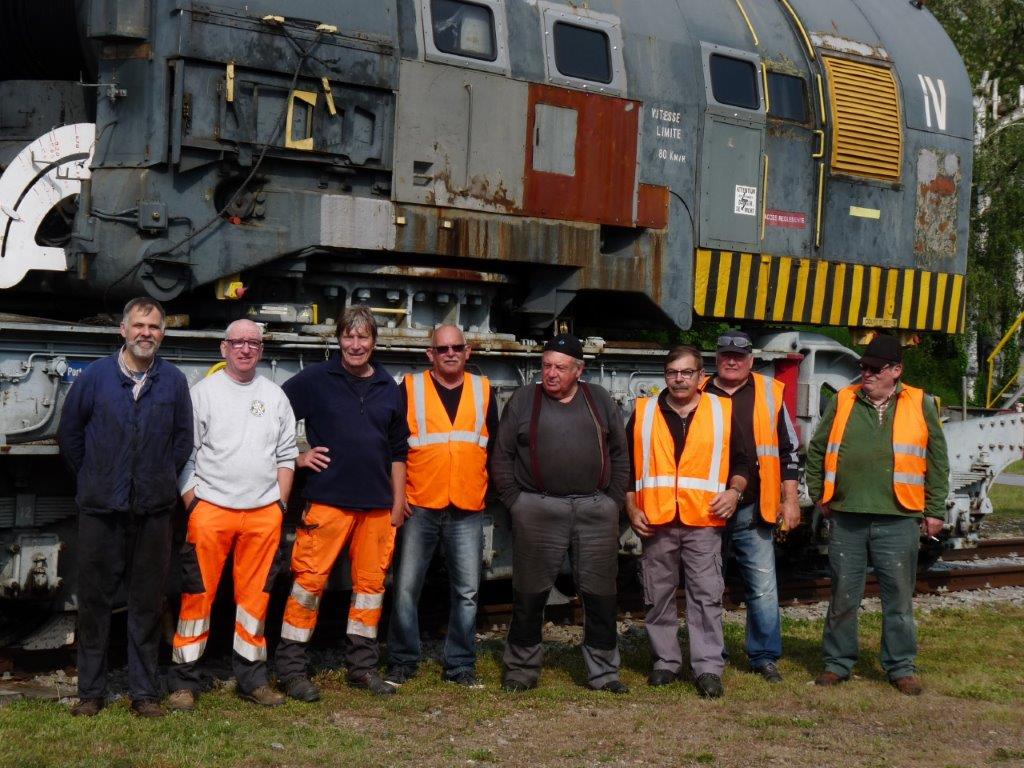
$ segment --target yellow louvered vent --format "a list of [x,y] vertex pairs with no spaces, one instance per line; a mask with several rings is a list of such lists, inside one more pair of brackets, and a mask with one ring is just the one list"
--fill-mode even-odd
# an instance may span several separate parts
[[832,172],[888,180],[900,180],[903,134],[898,90],[891,69],[838,58],[822,57],[828,76],[829,93],[833,122],[831,168]]

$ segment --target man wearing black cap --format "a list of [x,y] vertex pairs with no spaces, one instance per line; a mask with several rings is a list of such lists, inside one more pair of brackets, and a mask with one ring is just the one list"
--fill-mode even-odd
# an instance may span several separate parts
[[585,610],[583,651],[590,688],[622,694],[629,690],[620,680],[616,628],[618,523],[628,481],[629,463],[622,415],[605,389],[579,381],[584,368],[582,343],[573,336],[562,333],[544,345],[541,384],[521,386],[512,396],[501,418],[490,471],[493,488],[511,513],[514,536],[513,565],[514,608],[504,656],[503,688],[508,691],[522,691],[536,686],[541,668],[543,609],[568,549],[573,573]]
[[800,510],[797,499],[799,474],[798,443],[793,425],[783,400],[785,387],[781,382],[753,371],[753,345],[749,336],[741,331],[728,331],[717,338],[716,375],[705,382],[705,392],[730,399],[737,427],[732,439],[741,441],[751,464],[750,479],[735,514],[728,519],[726,531],[726,548],[731,549],[745,585],[746,621],[746,647],[749,669],[771,682],[782,682],[777,664],[782,654],[781,626],[776,573],[773,530],[780,518],[785,531],[800,524]]
[[896,338],[882,334],[871,340],[860,362],[863,383],[841,389],[828,407],[808,448],[806,475],[810,497],[818,501],[830,519],[830,560],[832,591],[823,637],[824,672],[814,682],[829,687],[847,681],[857,659],[858,641],[857,619],[869,560],[879,581],[883,614],[881,662],[890,682],[903,694],[918,695],[922,690],[915,668],[917,645],[912,600],[916,576],[919,535],[935,537],[944,525],[949,470],[946,444],[934,401],[921,390],[899,382],[903,371],[901,348]]

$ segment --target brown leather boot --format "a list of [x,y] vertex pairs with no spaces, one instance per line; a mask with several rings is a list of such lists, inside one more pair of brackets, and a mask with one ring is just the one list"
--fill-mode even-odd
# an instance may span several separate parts
[[140,699],[131,701],[130,710],[134,715],[144,718],[158,718],[166,716],[166,712],[162,706],[157,701],[149,699]]
[[830,671],[825,671],[818,676],[815,680],[815,685],[820,686],[829,687],[838,685],[847,681],[849,678]]
[[171,711],[182,711],[189,712],[194,710],[195,706],[195,695],[190,689],[179,689],[170,693],[165,700],[165,706]]
[[279,706],[285,703],[285,696],[281,693],[273,689],[268,685],[262,685],[249,692],[240,694],[242,698],[248,700],[265,707],[274,707]]
[[79,702],[72,707],[71,712],[72,716],[82,716],[91,717],[96,715],[105,707],[105,700],[101,698],[85,698],[79,700]]
[[893,686],[902,694],[910,696],[916,696],[922,694],[923,688],[919,680],[915,675],[910,675],[895,679],[890,681]]

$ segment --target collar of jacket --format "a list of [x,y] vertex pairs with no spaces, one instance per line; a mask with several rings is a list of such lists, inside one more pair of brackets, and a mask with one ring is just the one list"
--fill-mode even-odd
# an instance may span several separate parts
[[[123,372],[119,358],[121,351],[120,349],[110,356],[117,374],[123,386],[134,386],[135,382]],[[165,363],[159,355],[156,355],[153,362],[146,375],[147,380],[155,380],[159,374],[161,368]]]
[[[374,372],[368,379],[374,384],[378,384],[383,383],[390,379],[393,383],[393,379],[384,367],[371,355],[370,363]],[[340,352],[333,352],[328,362],[327,371],[332,374],[340,376],[349,375],[342,364]]]

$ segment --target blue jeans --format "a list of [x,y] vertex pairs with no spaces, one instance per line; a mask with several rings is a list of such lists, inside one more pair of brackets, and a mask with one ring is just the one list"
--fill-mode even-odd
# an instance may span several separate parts
[[728,520],[726,534],[745,585],[746,621],[746,647],[750,669],[756,669],[770,662],[776,662],[782,655],[781,628],[772,526],[762,522],[756,503],[738,507],[734,516]]
[[482,561],[483,517],[480,512],[464,512],[452,507],[441,510],[433,510],[412,506],[413,512],[400,529],[400,545],[388,639],[388,667],[415,669],[420,661],[421,651],[418,617],[418,604],[427,571],[438,543],[443,542],[450,582],[450,608],[448,630],[443,649],[442,661],[446,677],[452,677],[464,671],[474,671],[476,656],[476,625],[477,603]]

